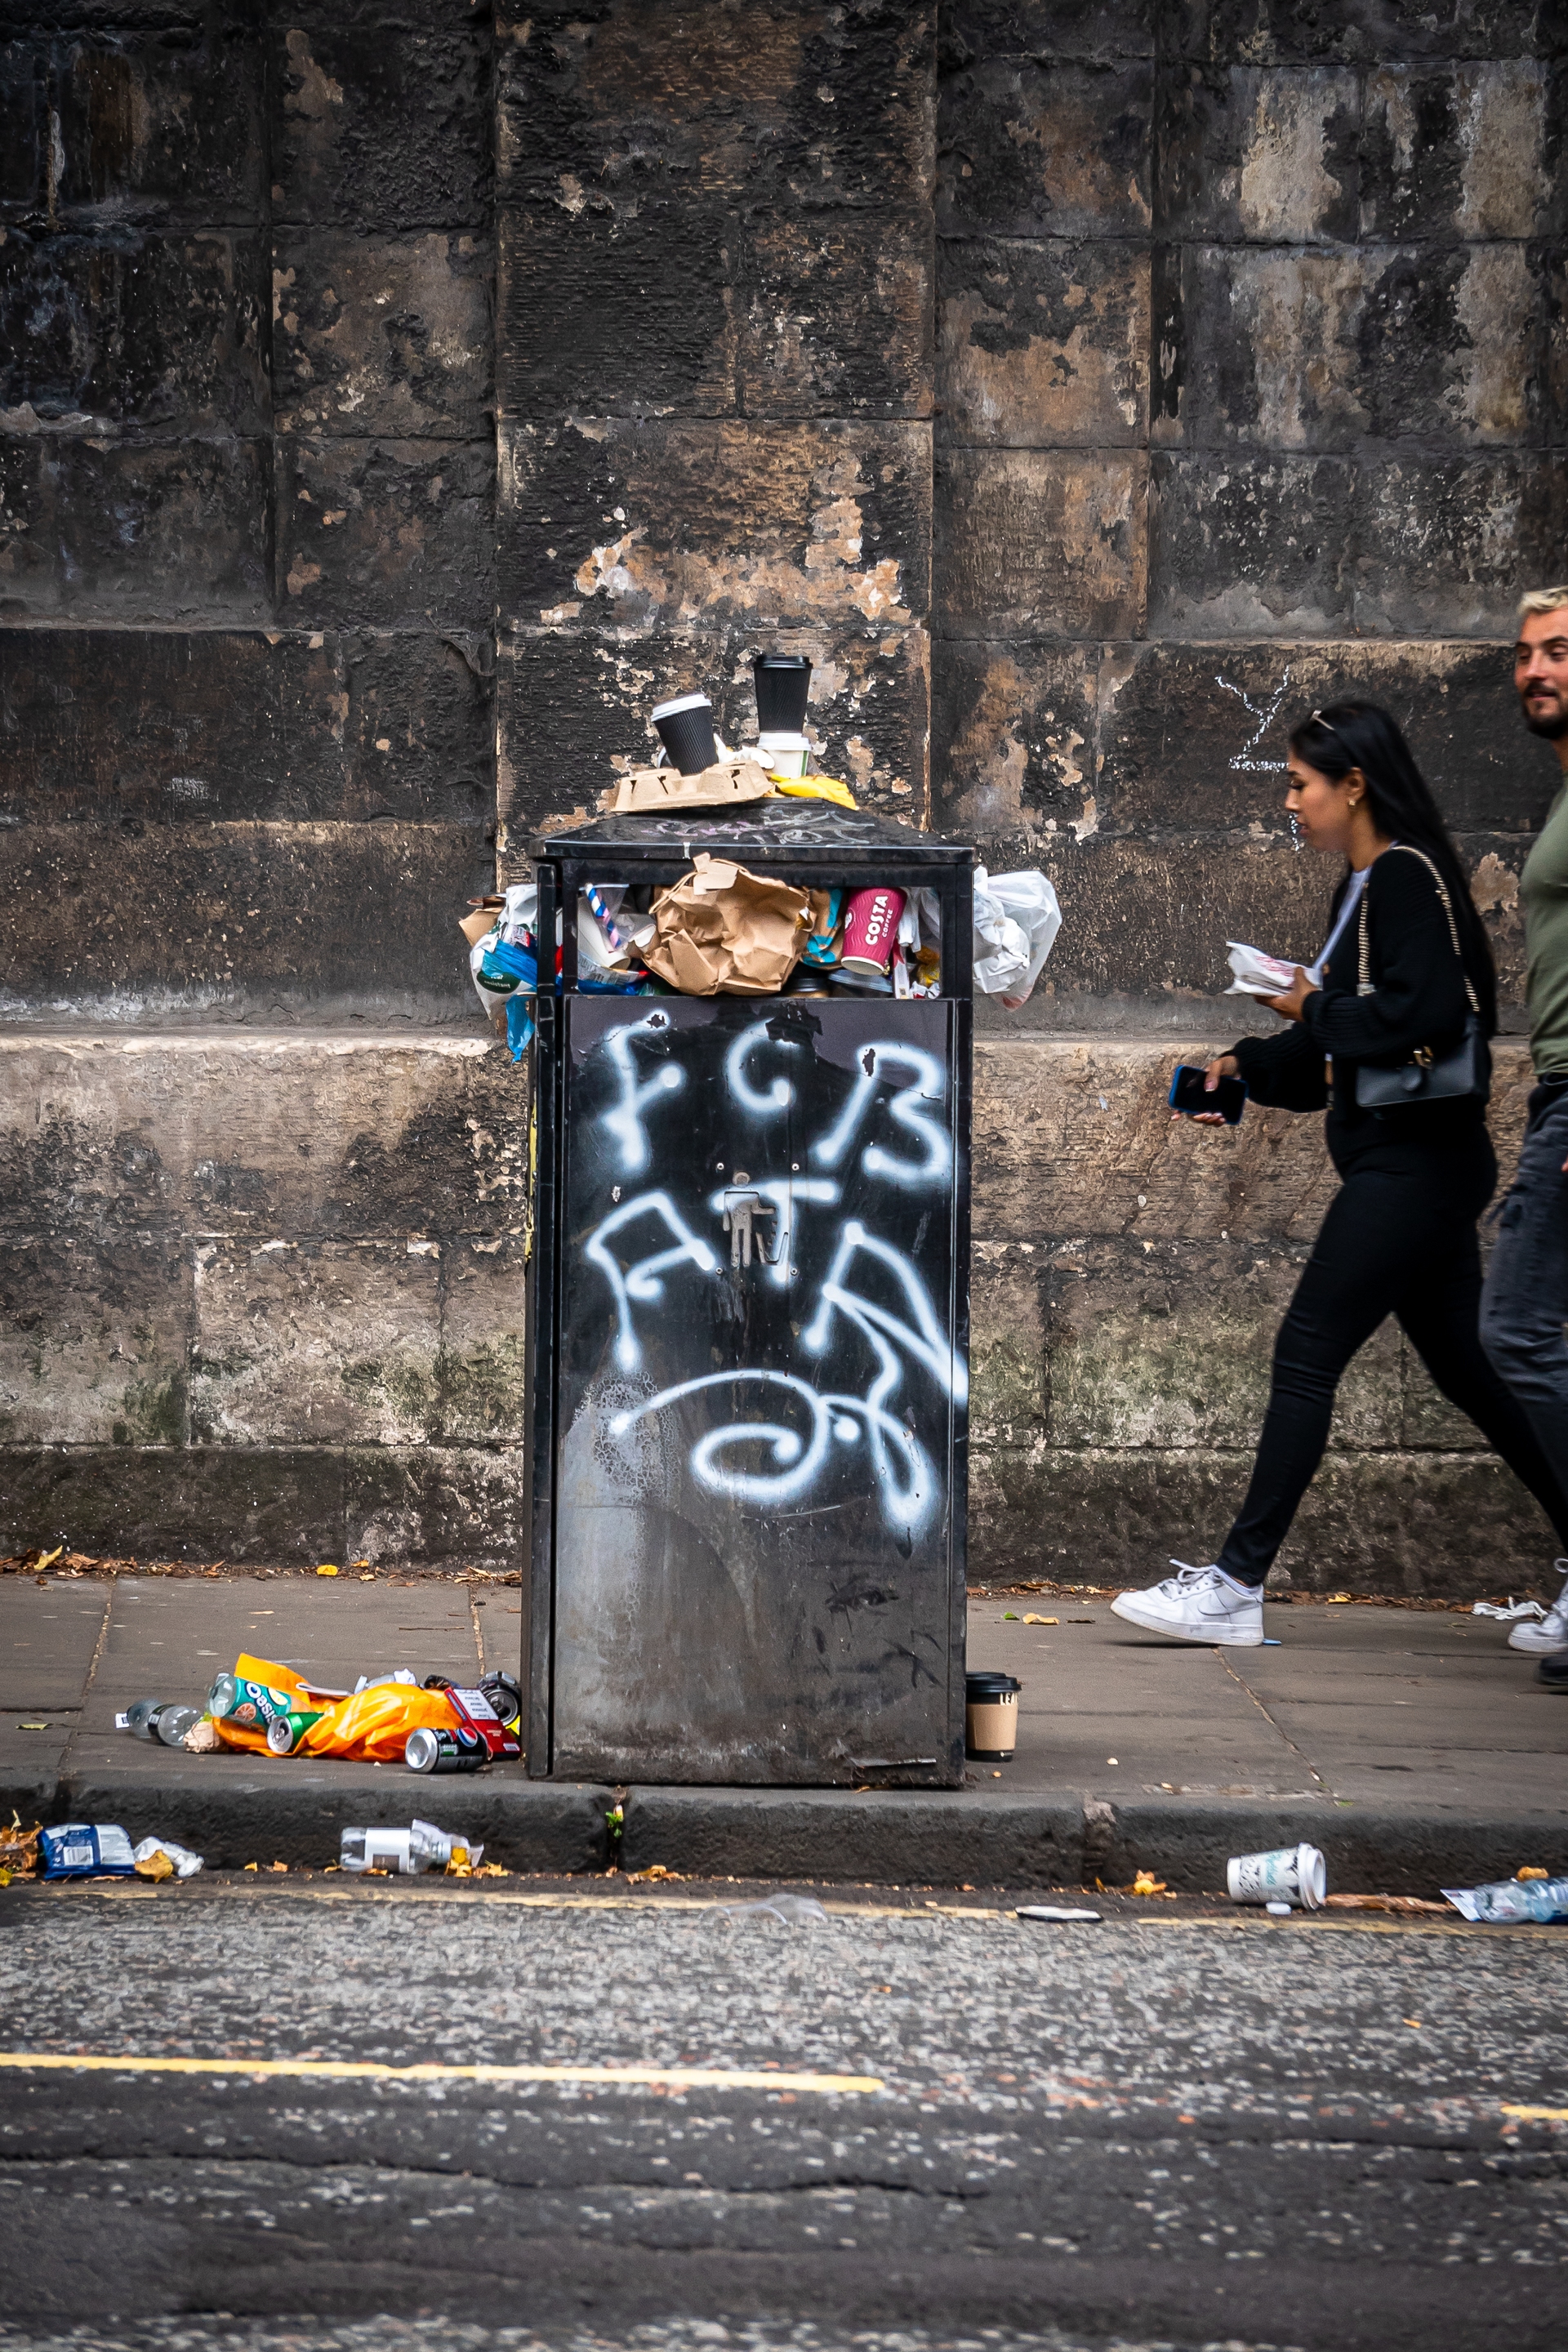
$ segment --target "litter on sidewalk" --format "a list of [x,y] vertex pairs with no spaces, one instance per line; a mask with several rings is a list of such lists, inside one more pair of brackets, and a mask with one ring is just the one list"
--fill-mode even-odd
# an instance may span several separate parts
[[1324,1906],[1326,1896],[1326,1862],[1320,1849],[1305,1843],[1296,1846],[1231,1858],[1227,1864],[1227,1886],[1231,1899],[1237,1903],[1315,1909]]
[[1093,1909],[1046,1905],[1018,1906],[1015,1915],[1017,1918],[1057,1924],[1101,1923],[1103,1915]]
[[133,1862],[137,1874],[158,1882],[174,1875],[183,1880],[196,1875],[204,1868],[204,1857],[170,1840],[149,1837],[140,1842],[133,1849]]
[[438,1870],[452,1875],[466,1876],[479,1869],[484,1845],[454,1836],[433,1824],[415,1819],[408,1829],[344,1827],[341,1835],[340,1864],[342,1870],[357,1874],[376,1874],[412,1875]]
[[1443,1888],[1444,1898],[1468,1920],[1497,1924],[1531,1922],[1545,1924],[1568,1918],[1568,1876],[1552,1879],[1532,1877],[1513,1879],[1465,1889]]

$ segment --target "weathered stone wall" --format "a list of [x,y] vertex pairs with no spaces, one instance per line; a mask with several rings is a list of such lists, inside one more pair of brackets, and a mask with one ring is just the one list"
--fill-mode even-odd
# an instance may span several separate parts
[[[1139,1575],[1222,1534],[1261,1409],[1273,1327],[1331,1181],[1312,1123],[1253,1118],[1238,1138],[1173,1130],[1162,1107],[1171,1060],[1232,1034],[1222,940],[1314,947],[1327,885],[1278,811],[1285,719],[1341,690],[1372,690],[1405,719],[1462,839],[1518,1017],[1517,869],[1556,772],[1517,727],[1504,656],[1516,584],[1563,568],[1564,26],[1544,0],[1331,0],[1309,12],[1276,0],[590,0],[514,15],[462,0],[0,2],[0,995],[4,1117],[0,1474],[6,1536],[138,1553],[510,1559],[520,1522],[523,1098],[463,982],[451,911],[640,744],[659,694],[703,685],[732,740],[748,723],[755,645],[809,651],[819,757],[877,806],[970,834],[992,866],[1046,865],[1068,916],[1046,984],[1022,1017],[984,1009],[976,1087],[975,1559],[982,1570]],[[1532,1507],[1436,1398],[1392,1330],[1358,1364],[1288,1569],[1317,1583],[1520,1581],[1547,1538]],[[1497,1113],[1504,1147],[1519,1108],[1516,1055]]]

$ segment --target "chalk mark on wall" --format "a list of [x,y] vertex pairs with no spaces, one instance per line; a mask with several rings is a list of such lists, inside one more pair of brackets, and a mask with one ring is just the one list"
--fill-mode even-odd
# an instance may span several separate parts
[[1258,720],[1258,725],[1238,753],[1231,758],[1228,764],[1232,771],[1264,772],[1284,772],[1288,763],[1284,759],[1268,759],[1253,756],[1273,725],[1289,687],[1291,670],[1287,667],[1266,709],[1261,710],[1246,690],[1216,673],[1215,682],[1221,688],[1237,697],[1249,715]]

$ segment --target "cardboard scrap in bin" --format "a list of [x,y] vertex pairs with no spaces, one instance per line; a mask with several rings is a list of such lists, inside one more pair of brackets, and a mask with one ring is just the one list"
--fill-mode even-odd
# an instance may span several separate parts
[[745,803],[769,796],[775,791],[773,780],[753,758],[732,755],[693,775],[684,775],[672,767],[648,767],[621,777],[600,796],[601,810],[608,814],[710,807]]
[[695,857],[693,869],[655,901],[652,911],[657,935],[642,950],[648,969],[683,994],[700,997],[724,993],[757,995],[775,993],[799,961],[810,931],[813,912],[810,894],[784,882],[757,877],[732,862],[701,852]]

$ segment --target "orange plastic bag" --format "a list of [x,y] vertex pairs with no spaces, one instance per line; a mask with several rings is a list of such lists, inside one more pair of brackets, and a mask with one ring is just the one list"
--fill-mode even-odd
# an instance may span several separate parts
[[301,1734],[295,1755],[327,1756],[358,1761],[402,1761],[408,1735],[416,1728],[457,1728],[459,1719],[446,1692],[396,1684],[380,1684],[335,1704]]

